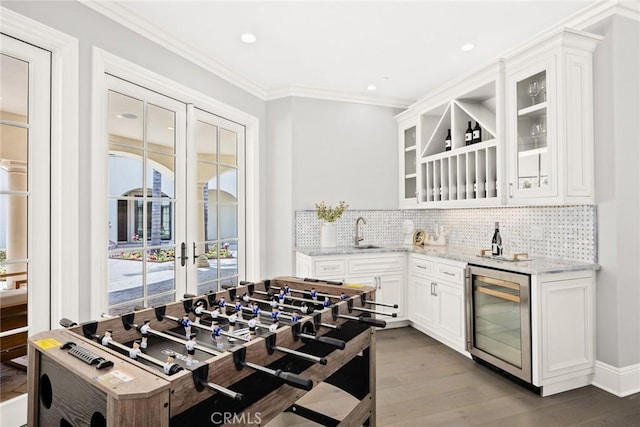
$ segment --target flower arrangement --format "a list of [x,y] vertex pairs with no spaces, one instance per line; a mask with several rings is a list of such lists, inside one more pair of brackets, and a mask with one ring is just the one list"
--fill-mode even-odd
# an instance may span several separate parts
[[318,219],[322,220],[329,223],[332,223],[339,219],[348,206],[344,201],[340,201],[338,205],[334,209],[330,206],[325,205],[323,200],[320,204],[316,203],[315,206]]

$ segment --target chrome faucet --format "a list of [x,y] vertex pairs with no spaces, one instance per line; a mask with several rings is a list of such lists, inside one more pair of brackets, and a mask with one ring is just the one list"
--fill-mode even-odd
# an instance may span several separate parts
[[355,246],[358,246],[361,241],[365,238],[360,236],[359,227],[360,222],[362,221],[362,223],[366,225],[366,221],[363,217],[359,217],[356,221],[355,233],[355,237],[354,242]]

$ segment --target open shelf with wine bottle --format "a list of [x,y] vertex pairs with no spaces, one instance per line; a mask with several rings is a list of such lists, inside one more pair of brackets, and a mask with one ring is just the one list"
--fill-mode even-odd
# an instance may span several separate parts
[[496,81],[492,80],[455,98],[426,111],[420,115],[420,134],[424,141],[419,162],[420,189],[418,193],[420,203],[442,207],[468,205],[490,205],[499,203],[498,192],[498,175],[497,170],[499,146],[497,137],[496,102]]

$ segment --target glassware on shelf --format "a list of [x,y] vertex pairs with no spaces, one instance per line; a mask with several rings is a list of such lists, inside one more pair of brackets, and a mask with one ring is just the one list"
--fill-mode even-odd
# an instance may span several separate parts
[[539,84],[537,80],[533,80],[529,83],[528,90],[528,94],[532,99],[532,105],[535,105],[535,101],[540,89]]
[[540,82],[539,87],[539,92],[542,96],[542,102],[546,102],[546,79],[543,78]]
[[534,122],[531,126],[530,135],[534,142],[534,148],[538,148],[538,141],[540,137],[541,139],[542,133],[542,127],[540,122]]

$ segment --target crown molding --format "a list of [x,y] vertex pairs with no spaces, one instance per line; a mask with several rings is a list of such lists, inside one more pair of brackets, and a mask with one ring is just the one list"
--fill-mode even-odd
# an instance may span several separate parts
[[158,27],[151,24],[139,15],[123,7],[119,2],[87,0],[76,0],[84,5],[146,38],[214,74],[228,82],[265,101],[266,91],[261,86],[249,79],[243,77],[208,57],[200,51],[186,44],[177,41],[169,36]]
[[169,36],[158,27],[151,24],[138,14],[133,13],[124,7],[118,2],[90,0],[76,0],[84,5],[178,55],[199,66],[264,101],[268,101],[293,96],[384,106],[398,108],[405,108],[411,104],[413,100],[380,97],[309,87],[297,86],[268,90],[251,80],[243,77],[212,59],[193,47],[177,41]]
[[268,91],[265,101],[270,101],[288,97],[303,97],[342,102],[360,103],[365,104],[396,108],[406,108],[415,101],[397,98],[374,96],[369,96],[351,92],[339,91],[296,85],[286,87]]

